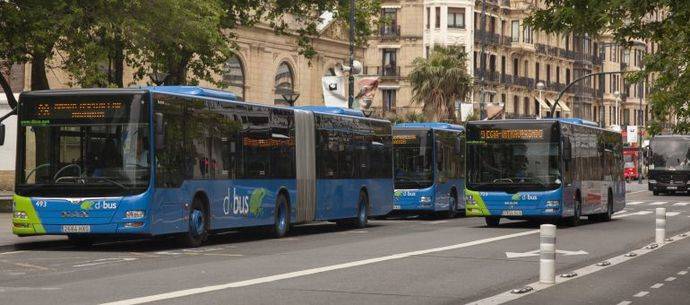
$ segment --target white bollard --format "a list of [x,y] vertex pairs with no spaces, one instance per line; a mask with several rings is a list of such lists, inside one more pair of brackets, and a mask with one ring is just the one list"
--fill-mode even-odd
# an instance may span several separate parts
[[545,284],[555,284],[555,267],[556,245],[556,225],[544,224],[540,226],[540,259],[539,282]]
[[666,238],[666,208],[656,208],[656,214],[655,212],[656,217],[655,226],[655,242],[660,245],[664,243]]

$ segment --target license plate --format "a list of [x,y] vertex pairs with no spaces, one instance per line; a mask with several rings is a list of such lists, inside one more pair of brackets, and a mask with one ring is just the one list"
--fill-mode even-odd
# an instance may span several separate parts
[[65,233],[89,233],[91,232],[90,227],[90,225],[63,225],[62,228],[62,232]]
[[675,190],[678,188],[674,186],[670,186],[666,188],[669,190]]
[[398,210],[402,208],[401,207],[400,205],[394,205],[393,208],[394,210]]
[[502,216],[522,216],[522,210],[505,210],[503,211],[502,212]]

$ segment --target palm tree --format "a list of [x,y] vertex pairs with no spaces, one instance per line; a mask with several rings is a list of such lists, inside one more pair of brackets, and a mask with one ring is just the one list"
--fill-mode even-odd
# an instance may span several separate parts
[[429,120],[450,119],[448,120],[456,122],[456,100],[465,99],[472,89],[472,79],[467,70],[467,55],[460,46],[435,46],[426,59],[418,58],[413,61],[413,70],[408,77],[412,88],[412,103],[422,104],[423,112]]

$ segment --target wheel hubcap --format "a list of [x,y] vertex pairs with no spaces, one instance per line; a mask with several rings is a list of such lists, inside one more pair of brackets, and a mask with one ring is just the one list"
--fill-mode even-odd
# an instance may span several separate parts
[[362,202],[360,202],[359,209],[359,218],[361,223],[364,223],[366,220],[366,207],[364,203]]
[[286,214],[283,205],[281,205],[279,209],[278,228],[280,232],[283,232],[285,230],[286,224]]
[[204,219],[203,214],[200,210],[196,209],[192,212],[190,221],[193,229],[193,233],[197,236],[199,236],[203,234],[204,230]]

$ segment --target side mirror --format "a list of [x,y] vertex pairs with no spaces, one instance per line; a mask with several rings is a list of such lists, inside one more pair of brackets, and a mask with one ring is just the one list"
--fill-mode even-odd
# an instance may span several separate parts
[[567,161],[570,161],[572,157],[572,146],[570,141],[564,141],[563,144],[563,159]]
[[0,146],[4,145],[6,130],[6,126],[4,124],[0,124]]
[[155,113],[154,116],[154,121],[156,148],[160,149],[165,147],[165,135],[163,115],[162,113]]

